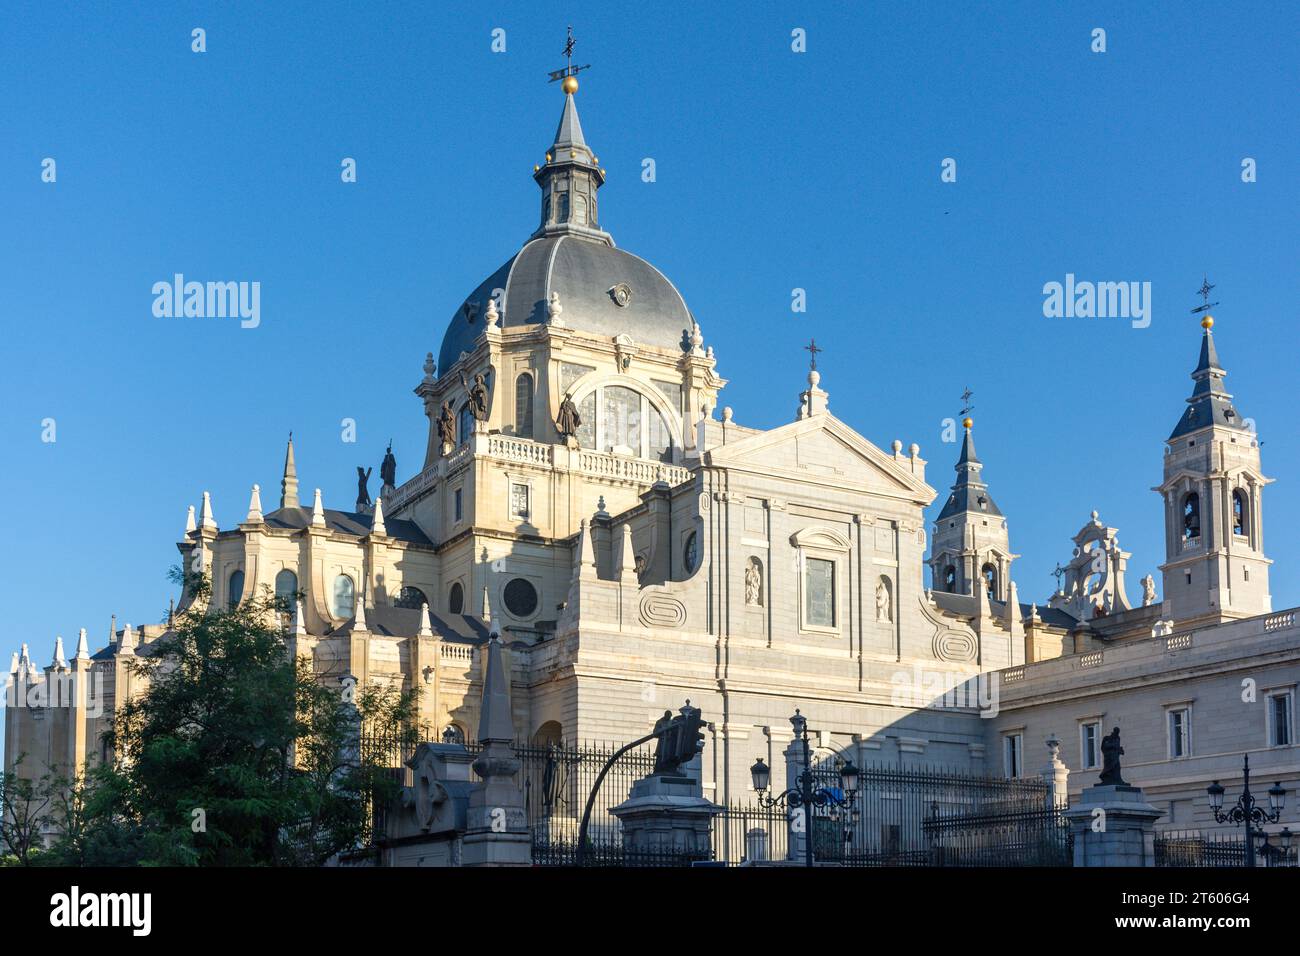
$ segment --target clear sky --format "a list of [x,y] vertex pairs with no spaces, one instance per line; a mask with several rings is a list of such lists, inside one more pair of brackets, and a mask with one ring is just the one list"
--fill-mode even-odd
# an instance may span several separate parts
[[[1161,446],[1184,408],[1201,332],[1191,314],[1204,273],[1216,284],[1216,339],[1239,410],[1257,421],[1269,485],[1264,512],[1275,608],[1300,605],[1300,561],[1291,542],[1300,519],[1295,327],[1300,304],[1300,129],[1297,4],[719,4],[575,3],[546,12],[540,4],[232,3],[8,3],[0,36],[0,282],[5,354],[0,382],[3,662],[25,640],[43,667],[59,633],[71,652],[78,627],[89,628],[93,652],[108,641],[110,614],[139,625],[164,616],[186,508],[209,490],[222,528],[243,519],[253,481],[274,508],[287,431],[293,429],[303,493],[321,486],[327,507],[351,509],[357,464],[377,467],[391,437],[402,482],[422,463],[427,424],[413,390],[453,311],[534,229],[540,202],[530,171],[552,139],[562,99],[546,72],[560,67],[565,25],[575,26],[583,129],[608,172],[600,214],[618,243],[657,264],[685,295],[730,382],[722,398],[742,424],[771,428],[792,418],[814,335],[832,411],[881,447],[918,442],[941,506],[959,449],[940,434],[967,384],[975,391],[975,437],[993,495],[1008,518],[1021,600],[1046,600],[1074,534],[1096,508],[1131,553],[1128,589],[1161,562]],[[151,285],[173,277],[261,282],[261,322],[154,317]],[[1044,318],[1042,287],[1071,273],[1081,280],[1151,282],[1151,324],[1143,329],[1122,318]],[[358,182],[340,182],[342,158],[357,160]],[[343,418],[356,419],[357,443],[341,441]],[[807,312],[791,311],[792,289],[806,289]],[[194,27],[206,29],[206,53],[191,52]],[[956,159],[956,182],[940,181],[944,159]],[[1106,30],[1106,52],[1092,53],[1094,27]],[[656,160],[656,182],[641,181],[644,158]],[[806,53],[792,51],[793,29],[806,30]],[[492,52],[493,29],[505,29],[506,52]],[[43,159],[55,159],[56,182],[42,182]],[[1256,182],[1241,181],[1245,158],[1255,160]]]

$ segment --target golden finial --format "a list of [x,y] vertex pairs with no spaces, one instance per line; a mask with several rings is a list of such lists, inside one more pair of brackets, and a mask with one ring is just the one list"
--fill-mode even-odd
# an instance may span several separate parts
[[1206,314],[1201,321],[1201,326],[1208,331],[1214,326],[1214,318],[1210,315]]
[[570,95],[577,92],[579,86],[577,78],[571,75],[565,77],[562,82],[562,89],[564,93]]
[[973,425],[973,419],[968,416],[963,420],[963,425],[965,429],[969,430]]

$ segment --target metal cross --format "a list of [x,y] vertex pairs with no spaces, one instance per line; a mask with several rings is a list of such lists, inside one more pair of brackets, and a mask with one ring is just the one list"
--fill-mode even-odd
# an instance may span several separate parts
[[1060,590],[1061,578],[1067,569],[1063,568],[1058,561],[1058,564],[1052,573],[1056,579],[1058,592]]
[[816,355],[824,350],[816,346],[815,339],[811,339],[809,345],[804,347],[804,349],[810,352],[810,370],[816,370]]
[[1204,277],[1202,287],[1197,291],[1203,300],[1202,306],[1192,309],[1190,313],[1195,314],[1207,311],[1211,308],[1218,305],[1218,302],[1210,303],[1209,298],[1211,290],[1216,286],[1207,282],[1209,277]]
[[975,407],[969,402],[974,393],[967,385],[961,396],[964,404],[960,414],[965,418]]

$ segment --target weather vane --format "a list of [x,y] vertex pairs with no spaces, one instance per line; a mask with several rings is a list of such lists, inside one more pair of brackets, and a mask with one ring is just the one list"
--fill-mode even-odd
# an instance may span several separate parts
[[816,362],[816,355],[824,350],[816,346],[815,339],[811,339],[809,345],[804,347],[804,349],[810,352],[810,369],[815,371],[817,367]]
[[963,402],[963,407],[960,412],[963,418],[968,417],[975,407],[969,402],[974,393],[967,385],[964,391],[961,395]]
[[1207,282],[1209,277],[1204,277],[1202,287],[1197,291],[1203,300],[1203,304],[1191,310],[1191,314],[1198,314],[1203,312],[1207,312],[1210,308],[1217,306],[1219,302],[1209,302],[1209,297],[1211,290],[1216,286]]
[[[576,67],[572,66],[572,55],[576,42],[573,36],[571,24],[568,29],[566,42],[563,51],[566,61],[566,67],[561,70],[549,72],[549,83],[575,76],[578,72],[590,68],[590,64]],[[572,92],[576,90],[576,79],[572,85],[573,89],[569,88],[570,84],[565,84],[565,92]]]

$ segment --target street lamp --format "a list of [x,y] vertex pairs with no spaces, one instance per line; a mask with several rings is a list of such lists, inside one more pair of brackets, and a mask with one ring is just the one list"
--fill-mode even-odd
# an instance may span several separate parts
[[[816,786],[812,771],[806,719],[797,708],[795,714],[790,718],[795,738],[801,742],[803,762],[795,786],[770,797],[766,796],[771,777],[771,770],[760,756],[750,769],[754,788],[757,793],[760,806],[771,808],[783,804],[792,809],[802,809],[805,837],[805,865],[811,867],[814,863],[813,843],[809,813],[812,807],[831,808],[831,813],[837,816],[840,809],[851,810],[855,804],[861,771],[850,761],[839,764],[840,794],[829,788]],[[855,812],[845,815],[850,824],[858,817]]]
[[[1207,789],[1208,800],[1216,821],[1220,823],[1231,823],[1245,826],[1245,865],[1251,867],[1255,865],[1256,852],[1268,860],[1274,852],[1280,854],[1290,850],[1291,835],[1289,829],[1285,829],[1280,835],[1283,847],[1280,851],[1268,842],[1268,834],[1256,829],[1267,823],[1278,823],[1285,805],[1286,790],[1277,782],[1268,790],[1269,810],[1259,806],[1249,787],[1250,772],[1248,755],[1243,755],[1243,792],[1234,805],[1224,813],[1223,808],[1225,789],[1216,779]],[[1262,836],[1264,845],[1257,852],[1254,844],[1256,836]]]

